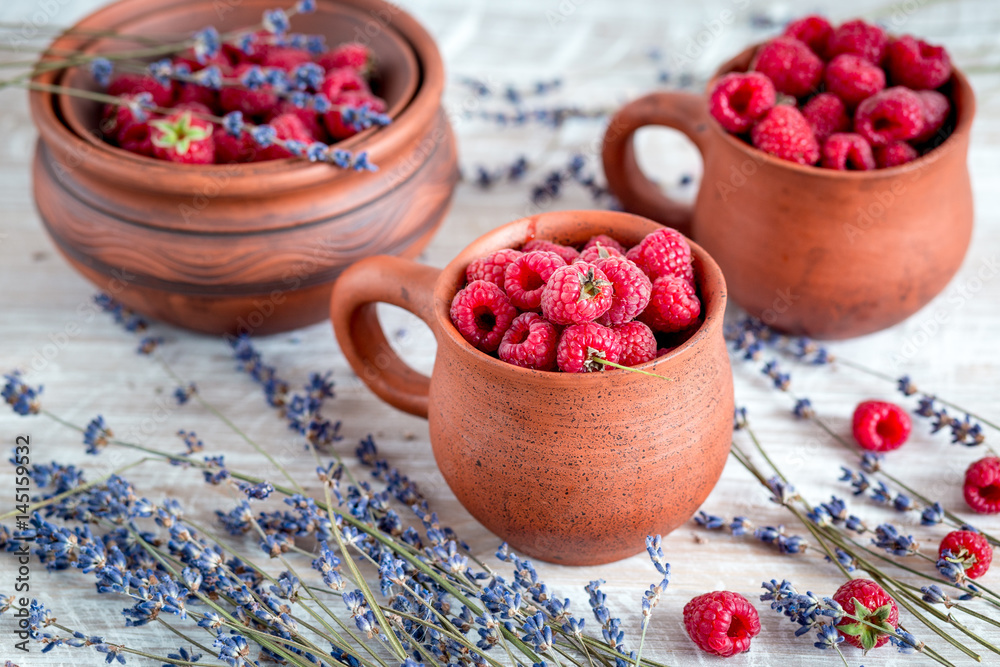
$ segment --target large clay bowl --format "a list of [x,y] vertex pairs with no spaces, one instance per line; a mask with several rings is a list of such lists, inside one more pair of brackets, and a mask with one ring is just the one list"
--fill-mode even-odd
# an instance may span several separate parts
[[[293,31],[325,34],[330,45],[356,39],[368,42],[380,61],[381,89],[394,122],[386,128],[368,130],[337,145],[356,152],[366,151],[380,171],[365,174],[292,159],[242,165],[182,166],[138,156],[104,143],[97,134],[99,109],[94,103],[67,96],[33,91],[30,104],[40,135],[34,163],[34,196],[47,231],[68,261],[98,287],[144,315],[202,332],[267,334],[297,328],[327,318],[330,286],[343,269],[358,259],[380,253],[413,257],[428,243],[448,209],[458,176],[454,136],[440,103],[444,80],[442,60],[431,37],[414,19],[394,5],[378,0],[319,0],[317,13],[293,19]],[[78,28],[151,34],[188,34],[209,24],[225,31],[256,24],[272,0],[249,0],[225,4],[225,13],[214,0],[122,0],[80,21]],[[52,44],[59,51],[105,51],[125,48],[120,41],[64,35]],[[42,74],[41,82],[93,87],[87,74],[75,70]]]
[[[705,96],[674,92],[652,93],[627,105],[611,120],[604,142],[604,165],[610,188],[627,210],[687,230],[721,265],[734,300],[755,316],[785,332],[829,339],[847,338],[875,332],[905,320],[942,291],[960,267],[971,239],[973,208],[967,154],[976,100],[965,76],[956,70],[945,89],[953,103],[952,132],[941,145],[913,162],[893,168],[862,172],[842,172],[799,165],[769,156],[728,133],[708,114]],[[632,141],[635,130],[647,125],[661,125],[681,130],[693,141],[703,156],[704,174],[694,208],[669,200],[637,167]],[[755,51],[752,47],[721,67],[717,75],[746,70]]]
[[[670,380],[620,370],[583,374],[534,371],[506,364],[470,346],[450,323],[449,308],[470,261],[500,248],[516,247],[533,238],[580,244],[595,234],[609,234],[630,245],[658,227],[654,222],[627,214],[602,211],[552,212],[506,224],[473,242],[442,271],[397,258],[377,257],[359,262],[341,275],[332,295],[331,314],[338,341],[352,367],[376,394],[399,409],[428,418],[433,451],[442,474],[462,504],[489,529],[525,554],[555,563],[582,565],[614,561],[642,551],[646,535],[667,533],[691,518],[717,481],[727,458],[732,429],[733,383],[722,328],[727,293],[720,269],[704,250],[693,244],[695,275],[703,302],[704,322],[686,342],[668,354],[640,367]],[[387,342],[375,314],[375,302],[389,302],[415,313],[427,323],[437,339],[437,355],[430,379],[405,366]]]

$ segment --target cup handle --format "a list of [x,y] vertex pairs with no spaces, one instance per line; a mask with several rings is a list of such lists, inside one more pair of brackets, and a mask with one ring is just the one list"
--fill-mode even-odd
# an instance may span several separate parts
[[689,205],[679,203],[669,198],[642,172],[635,158],[633,135],[640,128],[649,125],[660,125],[681,131],[694,143],[704,158],[706,150],[709,121],[706,99],[700,95],[673,91],[651,93],[624,106],[611,119],[603,141],[603,164],[610,191],[615,195],[626,210],[674,228],[690,237],[693,208]]
[[331,295],[331,319],[340,348],[355,372],[375,394],[394,407],[417,416],[427,418],[430,378],[409,366],[395,352],[387,340],[376,313],[376,304],[382,302],[397,306],[411,312],[425,322],[436,336],[433,311],[433,289],[440,270],[405,259],[389,256],[374,256],[355,263],[338,277]]

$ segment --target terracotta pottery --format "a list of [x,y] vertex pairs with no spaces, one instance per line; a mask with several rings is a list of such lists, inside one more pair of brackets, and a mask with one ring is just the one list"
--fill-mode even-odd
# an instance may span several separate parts
[[[359,262],[344,272],[332,291],[331,316],[340,346],[355,371],[379,397],[399,409],[429,419],[430,437],[436,461],[452,490],[470,513],[514,548],[533,557],[562,564],[583,565],[611,562],[642,551],[646,535],[667,533],[689,519],[717,482],[727,458],[732,429],[733,383],[722,331],[727,290],[719,268],[706,252],[693,243],[694,266],[705,315],[704,322],[688,340],[672,352],[639,367],[670,380],[619,370],[582,374],[535,371],[507,364],[470,346],[450,323],[449,310],[452,297],[464,283],[464,269],[472,260],[500,248],[516,247],[536,237],[576,245],[597,234],[608,234],[631,246],[657,227],[656,223],[629,214],[601,211],[568,211],[543,214],[504,225],[475,241],[442,270],[391,257],[375,257]],[[413,370],[393,352],[377,320],[375,303],[392,303],[421,317],[437,339],[437,354],[431,379]]]
[[[369,44],[379,59],[379,91],[389,103],[390,127],[367,130],[337,145],[355,152],[367,151],[378,172],[360,173],[294,159],[238,165],[183,166],[134,155],[103,142],[98,134],[99,105],[79,98],[33,91],[31,111],[40,135],[34,163],[34,194],[45,228],[68,261],[98,287],[142,314],[200,332],[268,334],[324,320],[332,284],[341,271],[357,259],[377,254],[415,255],[428,243],[448,210],[458,175],[454,136],[440,103],[444,82],[443,64],[432,38],[413,18],[394,5],[380,0],[319,0],[316,13],[292,19],[292,30],[326,35],[329,45],[355,40]],[[211,0],[122,0],[82,20],[77,28],[147,34],[186,36],[208,24],[225,31],[257,24],[274,0],[221,3]],[[53,43],[53,50],[96,52],[136,48],[134,43],[64,34]],[[78,70],[47,72],[39,81],[94,89],[89,75]]]
[[[943,290],[962,263],[971,235],[973,212],[967,154],[975,99],[966,77],[956,70],[945,90],[953,104],[953,133],[938,147],[910,164],[866,172],[838,171],[802,166],[772,157],[729,134],[708,114],[705,96],[676,92],[654,92],[627,105],[614,116],[604,139],[603,159],[609,187],[627,210],[688,232],[720,263],[735,302],[771,326],[790,333],[829,339],[847,338],[878,331],[908,318]],[[676,128],[688,136],[702,154],[704,169],[700,190],[693,208],[671,200],[643,174],[636,163],[632,141],[635,131],[649,124]],[[715,75],[746,70],[753,55],[753,47],[727,63]]]

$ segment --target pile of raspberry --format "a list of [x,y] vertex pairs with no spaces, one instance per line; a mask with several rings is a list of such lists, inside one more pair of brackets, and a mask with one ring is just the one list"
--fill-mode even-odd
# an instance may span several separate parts
[[614,369],[603,361],[629,367],[642,364],[670,351],[690,335],[701,319],[701,305],[694,279],[690,244],[676,229],[664,228],[651,233],[629,250],[608,235],[594,236],[580,249],[543,240],[531,240],[520,249],[501,249],[471,263],[466,270],[466,285],[454,296],[449,314],[454,325],[466,340],[480,350],[514,365],[543,371],[588,372]]
[[941,90],[951,80],[952,68],[948,51],[908,35],[890,36],[878,26],[852,19],[836,28],[821,16],[809,16],[790,23],[783,35],[759,46],[748,71],[724,74],[710,91],[709,112],[728,132],[740,136],[760,150],[792,162],[839,170],[866,170],[891,167],[910,162],[940,144],[950,134],[951,101]]
[[[260,32],[242,48],[226,43],[211,58],[199,60],[191,49],[172,59],[170,70],[190,72],[193,78],[207,68],[216,68],[223,80],[213,85],[177,80],[161,80],[150,74],[121,74],[112,79],[106,93],[118,97],[122,103],[105,105],[101,127],[105,140],[131,152],[167,161],[188,164],[229,164],[267,161],[294,157],[283,142],[308,146],[318,142],[329,144],[348,138],[361,130],[346,111],[363,109],[381,115],[387,108],[385,101],[373,93],[370,84],[374,71],[372,51],[360,43],[348,43],[315,56],[306,49],[267,42],[269,34]],[[271,126],[279,142],[268,141],[264,147],[248,132],[225,132],[206,117],[238,116],[245,122]],[[310,103],[296,103],[296,96],[275,89],[269,81],[280,70],[286,79],[301,78],[304,71],[315,75],[297,89]],[[142,95],[156,107],[173,110],[171,114],[137,112],[136,100]],[[261,78],[260,84],[250,90],[242,83],[249,75]]]

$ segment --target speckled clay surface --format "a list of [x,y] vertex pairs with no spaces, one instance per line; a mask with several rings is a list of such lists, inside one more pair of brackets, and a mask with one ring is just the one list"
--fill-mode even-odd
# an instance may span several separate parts
[[[523,553],[552,562],[580,565],[610,562],[641,552],[646,535],[668,532],[690,518],[718,480],[727,456],[732,429],[733,384],[722,332],[727,290],[718,267],[700,247],[694,245],[695,268],[706,317],[698,331],[677,350],[640,368],[668,377],[669,381],[619,370],[581,375],[534,371],[506,364],[474,349],[453,329],[448,314],[451,298],[463,282],[467,263],[498,248],[518,246],[534,237],[578,244],[603,232],[631,245],[658,227],[653,222],[627,214],[593,211],[550,213],[510,223],[475,241],[441,272],[396,258],[377,257],[362,261],[344,273],[334,288],[331,313],[338,340],[354,370],[380,397],[403,410],[428,417],[433,451],[442,473],[460,501],[485,526]],[[388,302],[409,309],[427,322],[439,343],[431,381],[405,366],[391,350],[374,317],[374,301]]]
[[[976,100],[966,78],[957,70],[948,85],[955,107],[955,130],[943,145],[911,163],[894,168],[862,172],[841,172],[798,165],[766,155],[727,133],[709,116],[704,96],[675,92],[653,93],[628,104],[612,119],[605,137],[604,165],[610,188],[628,210],[686,230],[719,262],[735,301],[768,324],[787,332],[822,338],[845,338],[875,332],[906,319],[942,291],[961,265],[971,237],[973,212],[967,153]],[[685,133],[702,153],[705,170],[694,209],[670,200],[642,174],[635,160],[631,137],[638,128],[652,124],[673,127]],[[754,49],[749,49],[724,65],[718,73],[746,70]]]

